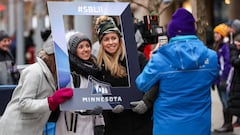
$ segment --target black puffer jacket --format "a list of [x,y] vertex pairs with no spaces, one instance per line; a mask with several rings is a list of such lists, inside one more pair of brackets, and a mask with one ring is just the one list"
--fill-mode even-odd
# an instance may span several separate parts
[[[105,134],[103,135],[152,135],[152,109],[149,109],[146,113],[142,114],[138,114],[129,109],[125,109],[123,112],[119,113],[113,113],[112,110],[104,110],[103,113],[105,124]],[[115,78],[111,76],[110,71],[101,70],[104,76],[104,78],[103,78],[105,82],[111,83],[112,86],[128,86],[128,77],[120,78]],[[138,52],[138,58],[141,70],[142,70],[146,63],[147,62],[145,57],[143,53]],[[120,61],[121,64],[126,67],[126,59],[122,60],[124,61]],[[104,64],[103,64],[101,69],[105,69]],[[149,95],[148,99],[152,99],[151,95]],[[146,98],[148,101],[147,97]]]
[[237,50],[235,46],[233,45],[230,46],[231,58],[231,63],[234,68],[234,71],[231,84],[229,96],[229,109],[232,114],[238,116],[240,116],[240,50]]

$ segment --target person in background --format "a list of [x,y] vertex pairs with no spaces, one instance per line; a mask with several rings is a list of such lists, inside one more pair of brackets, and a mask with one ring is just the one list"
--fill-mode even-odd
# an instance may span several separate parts
[[[233,125],[235,124],[235,127],[239,126],[239,120],[238,122],[240,115],[240,95],[239,97],[240,91],[240,57],[239,59],[240,53],[240,33],[238,33],[234,38],[233,42],[234,44],[230,46],[230,52],[232,68],[229,74],[229,80],[230,82],[228,88],[230,88],[229,95],[228,106],[227,111],[233,115],[237,116],[238,118],[237,120]],[[230,120],[229,125],[232,121],[232,118],[231,121]]]
[[52,111],[56,110],[59,105],[69,99],[73,96],[73,88],[62,88],[58,89],[57,84],[57,76],[55,60],[54,53],[53,41],[50,35],[48,40],[43,44],[43,49],[39,53],[37,59],[38,61],[24,69],[21,73],[20,79],[12,95],[12,97],[6,108],[4,113],[0,119],[0,135],[43,135],[43,129],[47,122]]
[[[110,83],[112,87],[123,86],[129,86],[128,81],[127,67],[126,58],[126,52],[124,42],[122,38],[122,34],[111,17],[105,16],[101,16],[97,18],[96,23],[97,36],[99,41],[100,46],[98,54],[98,65],[101,70],[103,77],[102,81]],[[117,105],[111,110],[103,110],[103,114],[105,123],[105,135],[145,135],[152,134],[152,128],[151,113],[138,114],[134,112],[130,109],[126,109],[121,105]]]
[[138,89],[141,91],[146,92],[154,85],[158,84],[159,88],[158,94],[153,107],[153,135],[176,135],[174,134],[183,135],[211,135],[211,87],[218,74],[217,53],[206,47],[202,41],[196,36],[195,20],[192,14],[184,8],[179,8],[173,15],[168,25],[167,32],[168,38],[170,39],[168,43],[159,47],[156,51],[153,52],[149,61],[135,81]]
[[138,51],[142,52],[145,56],[147,61],[148,59],[149,61],[150,55],[151,50],[152,52],[152,44],[146,43],[144,41],[142,34],[145,29],[144,30],[144,26],[143,21],[138,20],[138,19],[133,16],[134,19],[133,20],[134,25],[135,39],[137,43],[137,47]]
[[10,51],[11,38],[10,37],[5,31],[1,30],[0,31],[0,85],[6,85],[17,84],[20,74],[17,69],[17,66],[15,65],[15,61],[13,56],[12,55]]
[[10,51],[14,58],[15,60],[16,58],[16,54],[17,48],[16,44],[17,42],[16,31],[12,34],[11,38]]
[[[236,46],[234,41],[234,37],[240,33],[240,21],[239,19],[235,19],[226,23],[229,27],[230,28],[229,32],[229,36],[230,52],[230,60],[232,64],[232,51],[233,52],[235,52],[236,49],[237,51]],[[231,84],[230,79],[231,77],[232,79],[232,74],[234,70],[234,69],[233,65],[229,73],[227,84],[227,91],[229,95],[229,93]],[[233,127],[233,128],[238,127],[240,126],[240,117],[237,117],[237,118],[233,124],[232,123]],[[234,55],[235,53],[233,53]]]
[[[100,71],[96,64],[97,60],[91,53],[92,44],[89,38],[85,35],[81,33],[77,32],[76,32],[71,35],[68,42],[69,53],[69,57],[71,73],[73,79],[73,83],[75,88],[86,88],[88,85],[88,78],[90,75],[94,77],[99,79],[100,77]],[[89,110],[85,112],[61,112],[60,116],[57,122],[56,133],[58,135],[103,135],[104,133],[104,120],[102,114],[101,115],[102,110],[101,108],[97,108],[94,110]]]
[[52,33],[51,28],[49,28],[41,30],[40,34],[43,41],[45,42],[51,34]]
[[33,37],[35,32],[34,29],[30,29],[28,35],[24,38],[25,42],[25,63],[28,64],[33,64],[35,60],[35,45],[36,47]]
[[224,25],[223,23],[216,26],[213,31],[214,31],[214,42],[213,49],[217,52],[218,58],[219,67],[220,69],[219,74],[215,82],[215,84],[217,88],[219,97],[222,104],[223,110],[223,114],[224,122],[222,126],[222,127],[219,128],[214,130],[216,132],[229,132],[233,131],[233,127],[231,122],[232,116],[229,112],[228,114],[227,108],[228,94],[226,90],[227,86],[227,79],[231,68],[230,57],[230,52],[228,40],[226,40],[228,35],[229,29],[229,28],[225,23]]
[[[157,84],[151,88],[147,93],[143,93],[143,95],[142,99],[138,101],[134,101],[130,102],[130,104],[132,107],[132,111],[137,113],[140,114],[149,113],[149,116],[152,115],[152,107],[154,102],[157,97],[158,89],[158,84]],[[143,53],[145,52],[140,51],[139,48],[140,47],[144,44],[144,39],[143,41],[142,35],[140,31],[141,27],[138,26],[138,22],[136,18],[135,17],[133,23],[134,21],[135,31],[135,39],[138,51],[138,56],[139,60],[140,70],[142,71],[144,67],[148,61],[148,60],[151,56],[151,53],[149,53],[149,57],[147,60],[146,54]],[[156,48],[157,50],[160,45],[164,45],[163,44],[159,42],[152,51],[154,51]]]

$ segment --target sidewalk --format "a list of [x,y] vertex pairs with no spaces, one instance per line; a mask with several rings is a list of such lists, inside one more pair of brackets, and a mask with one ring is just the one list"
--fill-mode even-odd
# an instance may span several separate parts
[[[216,90],[215,90],[211,92],[212,96],[212,131],[217,128],[221,127],[223,123],[222,104],[221,106],[220,100],[218,94]],[[234,128],[234,132],[226,133],[218,133],[212,132],[212,135],[240,135],[240,127],[236,128]],[[234,116],[233,123],[236,119]]]

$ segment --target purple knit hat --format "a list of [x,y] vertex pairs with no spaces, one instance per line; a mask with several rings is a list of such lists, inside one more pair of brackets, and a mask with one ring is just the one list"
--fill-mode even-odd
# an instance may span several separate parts
[[196,35],[195,22],[195,20],[193,16],[190,12],[183,8],[179,8],[172,16],[172,18],[169,24],[168,23],[167,34],[169,38],[170,38],[174,37],[178,35]]

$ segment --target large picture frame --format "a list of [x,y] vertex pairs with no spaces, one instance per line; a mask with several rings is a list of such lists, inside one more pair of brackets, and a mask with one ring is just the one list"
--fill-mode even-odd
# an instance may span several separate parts
[[47,2],[54,45],[58,79],[58,87],[61,88],[68,87],[72,87],[71,83],[72,84],[67,47],[67,42],[65,36],[66,32],[64,29],[64,25],[63,16],[68,15],[99,16],[103,15],[114,16],[119,16],[121,26],[121,30],[123,37],[126,49],[127,57],[126,55],[127,61],[129,83],[129,87],[111,87],[111,84],[105,83],[107,82],[102,82],[90,76],[88,79],[88,88],[74,88],[74,94],[73,98],[67,101],[60,105],[60,109],[64,111],[77,110],[89,110],[95,108],[96,106],[100,106],[104,109],[107,110],[111,109],[117,105],[122,104],[127,110],[131,107],[129,103],[132,101],[140,100],[142,97],[142,93],[138,91],[135,84],[135,80],[140,71],[139,65],[138,58],[137,48],[134,36],[134,31],[133,20],[129,3],[125,2],[58,2],[50,1]]

